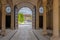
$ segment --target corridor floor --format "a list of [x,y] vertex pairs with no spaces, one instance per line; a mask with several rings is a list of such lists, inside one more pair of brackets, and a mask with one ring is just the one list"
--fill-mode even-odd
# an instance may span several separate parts
[[37,40],[37,39],[33,32],[32,31],[32,25],[19,25],[18,31],[13,37],[11,40]]
[[[18,29],[14,36],[9,40],[49,40],[50,37],[48,36],[43,36],[42,31],[42,29],[38,30],[36,30],[32,29],[32,23],[30,22],[25,22],[25,24],[22,24],[18,25]],[[49,30],[48,32],[50,32]]]

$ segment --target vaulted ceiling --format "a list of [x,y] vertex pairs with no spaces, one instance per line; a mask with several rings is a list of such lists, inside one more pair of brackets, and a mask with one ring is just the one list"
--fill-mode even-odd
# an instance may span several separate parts
[[33,5],[37,5],[38,0],[13,0],[13,3],[14,5],[19,3],[24,2],[32,3]]

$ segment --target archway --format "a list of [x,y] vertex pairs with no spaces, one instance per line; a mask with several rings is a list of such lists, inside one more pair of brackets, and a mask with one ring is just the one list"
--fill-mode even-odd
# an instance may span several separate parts
[[22,7],[18,12],[18,27],[26,27],[29,26],[27,27],[32,28],[32,10],[30,8],[26,7]]
[[31,9],[32,11],[32,28],[35,29],[36,27],[35,28],[36,24],[36,6],[31,4],[32,3],[19,3],[21,4],[16,4],[14,7],[14,11],[15,15],[14,13],[15,21],[15,28],[19,28],[17,27],[18,25],[18,18],[17,20],[18,15],[17,15],[19,10],[24,7],[27,7]]

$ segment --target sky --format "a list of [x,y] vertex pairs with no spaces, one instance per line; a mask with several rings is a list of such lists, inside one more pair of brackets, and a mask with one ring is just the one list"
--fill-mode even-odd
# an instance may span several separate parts
[[19,12],[20,13],[27,14],[31,14],[32,16],[32,10],[31,9],[27,7],[24,7],[20,9]]

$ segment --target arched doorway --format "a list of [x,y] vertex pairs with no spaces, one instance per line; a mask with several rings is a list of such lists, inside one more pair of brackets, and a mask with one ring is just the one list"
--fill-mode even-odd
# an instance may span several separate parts
[[19,10],[24,7],[26,7],[30,8],[31,11],[32,9],[32,28],[35,29],[36,27],[35,28],[36,24],[36,6],[31,4],[32,3],[18,3],[20,4],[16,4],[14,7],[14,11],[15,15],[14,13],[15,21],[15,28],[19,28],[17,27],[18,25],[18,18],[17,20]]
[[27,27],[32,28],[32,10],[30,8],[26,7],[22,7],[18,12],[18,27],[26,27],[29,26]]

